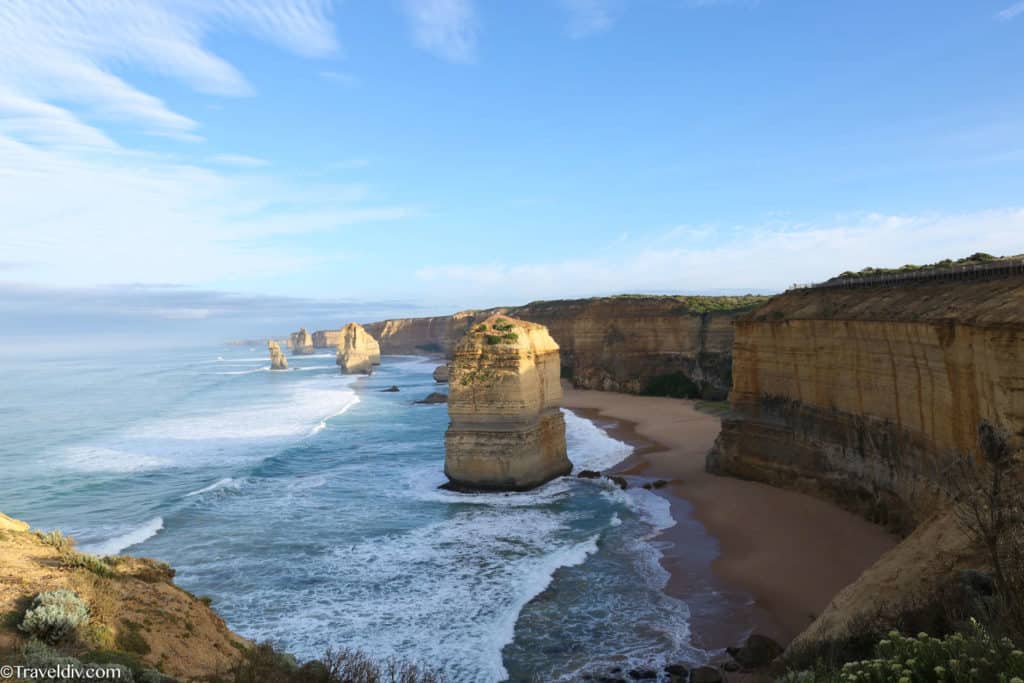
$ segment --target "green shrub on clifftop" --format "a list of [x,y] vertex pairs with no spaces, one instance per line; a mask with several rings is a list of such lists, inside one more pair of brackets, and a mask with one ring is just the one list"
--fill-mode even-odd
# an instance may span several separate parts
[[79,596],[72,591],[62,589],[38,594],[34,599],[30,607],[26,612],[19,628],[24,632],[47,643],[56,643],[70,636],[77,628],[88,620],[88,608]]
[[953,634],[941,639],[921,633],[915,637],[905,636],[894,630],[876,644],[873,658],[848,662],[839,667],[820,666],[813,670],[792,672],[779,679],[780,683],[845,683],[849,682],[882,683],[1024,683],[1024,652],[1006,638],[997,639],[976,621],[972,620],[969,632]]

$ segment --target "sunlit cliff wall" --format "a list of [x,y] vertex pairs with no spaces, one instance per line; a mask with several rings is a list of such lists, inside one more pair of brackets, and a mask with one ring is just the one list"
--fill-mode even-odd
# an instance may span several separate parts
[[723,430],[708,463],[710,470],[815,493],[896,528],[909,529],[936,509],[956,458],[978,457],[978,426],[984,421],[1024,437],[1024,276],[1012,276],[990,280],[907,283],[894,287],[800,290],[788,292],[736,320],[731,400],[734,416],[723,421]]
[[561,349],[562,374],[578,387],[635,393],[644,392],[655,378],[680,372],[694,382],[703,395],[712,398],[725,397],[731,382],[732,322],[739,310],[758,302],[756,298],[681,297],[667,296],[619,296],[591,299],[534,302],[525,306],[461,312],[451,316],[390,320],[366,325],[366,330],[379,340],[384,354],[438,353],[450,357],[455,343],[477,322],[497,312],[546,326]]

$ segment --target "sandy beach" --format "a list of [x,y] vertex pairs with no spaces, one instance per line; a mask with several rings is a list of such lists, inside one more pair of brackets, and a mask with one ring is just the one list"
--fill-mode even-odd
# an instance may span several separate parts
[[[822,500],[753,482],[706,474],[704,467],[705,457],[719,432],[719,417],[696,410],[694,401],[567,389],[563,404],[607,429],[614,437],[634,444],[636,452],[615,470],[619,473],[637,477],[636,485],[648,479],[665,479],[671,483],[657,492],[669,499],[676,524],[657,540],[664,542],[662,563],[671,576],[666,591],[686,600],[696,582],[710,580],[721,593],[722,604],[704,614],[696,613],[690,622],[696,644],[711,649],[732,645],[752,629],[788,644],[842,589],[899,540],[885,530]],[[694,546],[694,536],[701,536],[697,546],[710,545],[710,552]]]

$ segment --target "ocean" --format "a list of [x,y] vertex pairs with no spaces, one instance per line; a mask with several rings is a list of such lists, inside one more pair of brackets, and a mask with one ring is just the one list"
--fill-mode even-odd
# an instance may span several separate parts
[[[271,639],[301,658],[317,657],[328,647],[357,647],[378,658],[394,656],[444,670],[452,681],[488,683],[504,680],[576,680],[583,672],[680,662],[704,662],[708,655],[691,644],[689,607],[661,591],[669,577],[659,564],[658,532],[674,524],[665,499],[639,487],[624,492],[605,480],[559,479],[528,493],[464,494],[443,491],[443,436],[448,421],[445,405],[417,405],[412,402],[444,387],[430,378],[436,362],[414,357],[387,357],[369,379],[339,375],[330,353],[290,358],[289,372],[270,372],[265,348],[210,347],[0,360],[0,470],[4,484],[0,510],[42,529],[58,528],[75,537],[82,549],[100,554],[128,553],[159,558],[176,567],[178,585],[209,598],[233,630],[251,639]],[[626,458],[632,451],[589,421],[566,412],[568,449],[576,469],[604,469]]]

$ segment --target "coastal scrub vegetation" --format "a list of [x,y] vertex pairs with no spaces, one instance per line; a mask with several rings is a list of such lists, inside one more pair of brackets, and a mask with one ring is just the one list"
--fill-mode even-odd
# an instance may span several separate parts
[[89,611],[87,605],[76,593],[65,589],[61,589],[37,594],[25,614],[19,627],[25,633],[44,642],[54,644],[66,639],[89,619]]
[[670,301],[678,304],[674,312],[681,314],[698,314],[749,310],[758,306],[769,300],[772,296],[751,294],[727,296],[622,294],[618,295],[577,300],[570,299],[534,301],[521,308],[528,308],[532,306],[548,306],[562,304],[579,304],[585,302],[592,302],[632,300],[638,303],[653,301]]
[[881,268],[867,267],[859,271],[846,271],[840,274],[838,278],[857,278],[882,275],[908,273],[922,270],[948,268],[954,266],[977,265],[994,261],[1000,258],[987,253],[978,252],[969,256],[955,260],[951,259],[946,259],[933,263],[920,265],[916,264],[906,264],[897,268]]
[[228,677],[216,683],[444,683],[447,679],[439,673],[414,663],[391,659],[376,661],[361,651],[352,649],[328,650],[321,658],[301,664],[291,655],[277,648],[273,643],[263,642],[246,651],[243,661],[238,664]]
[[1019,642],[1024,642],[1024,466],[1021,452],[1013,436],[1006,431],[983,420],[978,429],[978,441],[981,458],[962,458],[947,478],[947,484],[956,502],[954,509],[959,524],[975,546],[982,549],[991,571],[994,588],[994,602],[989,608],[991,621]]
[[897,631],[891,631],[874,646],[874,657],[848,662],[838,667],[820,663],[814,669],[787,673],[779,683],[845,683],[849,682],[878,683],[1024,683],[1024,651],[1016,647],[1008,637],[996,638],[976,620],[972,620],[966,633],[954,633],[943,638],[938,638],[923,632],[913,636],[902,635]]

